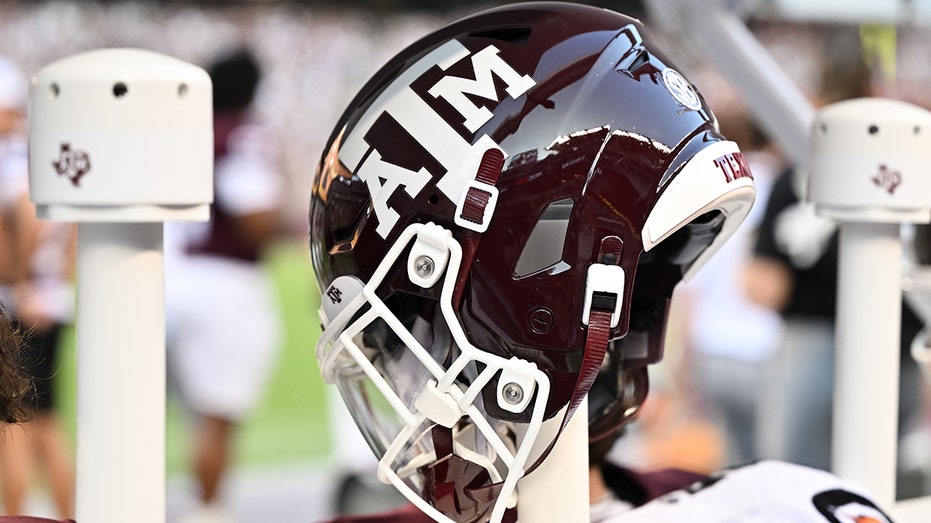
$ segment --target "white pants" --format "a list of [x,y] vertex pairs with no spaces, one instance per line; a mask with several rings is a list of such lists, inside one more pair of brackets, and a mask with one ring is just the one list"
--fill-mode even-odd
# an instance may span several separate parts
[[172,379],[176,380],[186,406],[198,414],[237,420],[248,414],[258,402],[275,362],[281,339],[280,317],[277,297],[262,267],[251,263],[206,256],[192,256],[173,260],[166,268],[166,317],[168,328],[168,356]]

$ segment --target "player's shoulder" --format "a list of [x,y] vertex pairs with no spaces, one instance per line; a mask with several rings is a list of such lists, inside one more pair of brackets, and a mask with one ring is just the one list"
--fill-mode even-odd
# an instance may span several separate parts
[[682,515],[688,515],[688,520],[708,523],[734,521],[765,521],[773,523],[843,523],[857,521],[867,521],[879,523],[891,523],[892,519],[880,509],[867,493],[854,484],[825,471],[778,461],[764,460],[720,471],[684,489],[670,493],[627,514],[621,521],[628,523],[647,521],[654,523],[682,521]]

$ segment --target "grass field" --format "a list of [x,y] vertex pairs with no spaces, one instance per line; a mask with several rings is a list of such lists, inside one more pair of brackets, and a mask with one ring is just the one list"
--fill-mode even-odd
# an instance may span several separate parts
[[[259,409],[243,426],[237,442],[237,463],[244,466],[319,460],[327,456],[330,446],[330,434],[328,429],[323,385],[314,356],[314,344],[320,330],[316,313],[319,301],[305,242],[297,241],[280,242],[270,252],[265,264],[278,289],[282,307],[285,332],[279,361]],[[73,440],[75,432],[76,408],[76,361],[74,331],[69,329],[63,340],[61,368],[56,385],[61,401],[61,411]],[[179,405],[170,398],[167,411],[166,448],[166,465],[169,475],[185,468],[188,446],[186,418]]]

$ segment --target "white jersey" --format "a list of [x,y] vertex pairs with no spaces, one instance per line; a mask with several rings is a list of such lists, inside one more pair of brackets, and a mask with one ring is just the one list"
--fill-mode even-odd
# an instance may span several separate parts
[[882,512],[860,488],[827,472],[778,461],[763,461],[720,472],[686,489],[673,492],[635,509],[603,519],[592,518],[592,523],[681,523],[688,522],[717,523],[891,523],[891,519]]

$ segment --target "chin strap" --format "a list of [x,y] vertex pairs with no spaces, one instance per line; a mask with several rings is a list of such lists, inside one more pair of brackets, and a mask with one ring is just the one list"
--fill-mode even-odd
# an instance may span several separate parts
[[624,272],[620,265],[623,243],[618,236],[607,236],[602,241],[598,258],[599,263],[592,265],[589,269],[586,291],[586,314],[583,318],[583,324],[587,318],[586,341],[579,376],[565,417],[562,424],[563,429],[588,392],[603,363],[610,338],[612,329],[618,325],[620,317],[620,311],[624,290]]
[[598,309],[592,308],[586,338],[583,361],[578,380],[575,387],[575,391],[570,402],[568,410],[563,422],[563,428],[567,424],[569,419],[577,409],[582,400],[588,392],[598,373],[604,359],[610,336],[612,312]]
[[500,149],[492,148],[485,151],[473,181],[465,190],[461,204],[457,207],[455,219],[457,224],[463,226],[459,240],[463,253],[459,272],[453,296],[453,305],[457,310],[461,303],[462,295],[469,272],[483,232],[487,229],[493,213],[497,198],[497,190],[496,185],[505,161],[504,153]]
[[[565,415],[559,429],[560,434],[587,394],[595,380],[604,361],[612,330],[619,323],[620,309],[624,291],[624,273],[620,265],[623,242],[617,235],[603,238],[598,258],[599,262],[590,266],[587,283],[585,313],[582,320],[587,325],[586,338],[582,362],[577,381]],[[532,473],[541,463],[542,457],[527,468],[526,474]],[[542,456],[547,456],[558,439],[558,435],[552,441]]]

